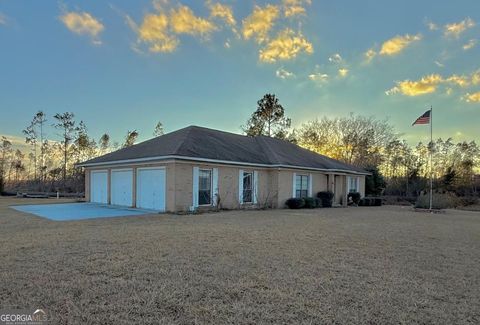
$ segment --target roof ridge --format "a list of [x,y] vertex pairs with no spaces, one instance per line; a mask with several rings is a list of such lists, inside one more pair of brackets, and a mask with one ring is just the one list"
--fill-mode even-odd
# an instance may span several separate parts
[[197,127],[192,125],[183,129],[187,132],[185,132],[183,138],[178,144],[175,148],[173,152],[176,154],[178,154],[178,153],[182,147],[185,143],[186,138],[187,139],[191,132],[194,127]]
[[[268,152],[269,152],[269,155],[267,155],[266,153],[266,156],[267,160],[271,163],[277,163],[280,161],[276,153],[268,146],[266,140],[263,138],[266,136],[256,136],[254,137],[256,141],[264,151],[265,153]],[[270,154],[272,156],[274,161],[269,161],[272,160],[268,158]]]

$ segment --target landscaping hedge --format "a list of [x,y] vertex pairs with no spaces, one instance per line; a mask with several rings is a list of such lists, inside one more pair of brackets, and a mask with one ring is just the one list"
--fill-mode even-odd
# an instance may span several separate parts
[[358,205],[361,206],[381,206],[382,204],[382,199],[378,197],[365,197],[360,200]]
[[358,192],[350,192],[349,194],[348,192],[347,200],[350,201],[350,197],[354,204],[358,205],[361,199],[361,194]]
[[291,198],[287,200],[285,204],[291,209],[300,209],[304,207],[305,205],[305,200],[302,198]]
[[304,208],[312,209],[317,207],[317,205],[315,200],[316,199],[312,197],[303,198],[305,203]]
[[320,206],[325,207],[332,207],[333,203],[333,201],[334,193],[330,191],[322,191],[317,193],[317,197],[321,200],[322,205]]

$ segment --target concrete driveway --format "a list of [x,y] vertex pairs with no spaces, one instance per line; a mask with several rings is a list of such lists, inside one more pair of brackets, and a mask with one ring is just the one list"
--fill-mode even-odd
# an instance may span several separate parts
[[52,220],[58,221],[77,220],[97,218],[115,217],[141,215],[147,214],[156,212],[145,210],[91,203],[64,203],[62,204],[51,204],[29,205],[22,205],[10,206],[15,210],[32,214]]

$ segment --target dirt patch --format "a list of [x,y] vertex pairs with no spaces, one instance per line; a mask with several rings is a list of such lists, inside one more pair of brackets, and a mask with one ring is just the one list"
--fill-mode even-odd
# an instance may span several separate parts
[[[474,324],[480,321],[480,213],[449,210],[444,214],[435,215],[414,213],[412,208],[391,206],[337,209],[250,211],[235,211],[191,216],[155,215],[61,222],[56,222],[26,214],[8,208],[9,204],[26,204],[26,199],[0,198],[0,305],[22,308],[43,307],[53,318],[53,323],[118,324],[147,323],[183,324],[196,323],[299,323],[312,324],[335,323],[363,323],[380,324],[399,323]],[[53,200],[30,200],[31,204],[52,203]]]

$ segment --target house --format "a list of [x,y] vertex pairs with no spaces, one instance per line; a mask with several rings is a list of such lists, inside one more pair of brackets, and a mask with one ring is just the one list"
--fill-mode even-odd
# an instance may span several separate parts
[[255,207],[284,208],[287,198],[315,196],[317,192],[329,190],[335,193],[334,199],[336,203],[345,205],[348,191],[357,191],[364,195],[365,177],[368,173],[361,169],[315,153],[283,140],[264,136],[251,137],[195,126],[190,126],[152,139],[87,161],[79,165],[85,168],[85,179],[86,199],[91,202],[173,212],[190,211],[197,209],[223,208],[232,209]]

